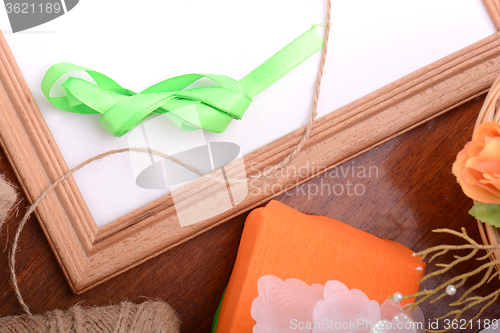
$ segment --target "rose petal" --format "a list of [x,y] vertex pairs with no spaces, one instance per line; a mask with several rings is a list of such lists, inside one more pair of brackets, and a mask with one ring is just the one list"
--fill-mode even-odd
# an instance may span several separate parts
[[293,320],[304,323],[313,321],[312,313],[315,305],[319,300],[323,299],[323,286],[317,284],[310,286],[301,280],[291,279],[284,281],[274,276],[263,276],[258,281],[258,288],[259,296],[252,302],[251,313],[252,318],[257,322],[253,328],[253,333],[262,332],[305,332],[310,333],[311,329],[295,329],[291,324]]
[[495,137],[497,138],[491,138],[489,141],[479,153],[477,156],[483,161],[500,161],[500,137]]
[[400,303],[395,302],[392,298],[387,298],[381,306],[381,315],[382,319],[385,319],[390,320],[396,315],[402,311],[402,308]]
[[460,184],[462,185],[462,189],[465,194],[466,195],[474,200],[486,203],[495,203],[500,204],[500,200],[499,196],[497,196],[491,193],[489,189],[488,190],[486,186],[474,185],[466,185]]
[[459,154],[452,168],[452,171],[455,175],[464,193],[469,197],[477,201],[488,203],[500,203],[500,187],[496,187],[496,182],[494,185],[481,183],[485,176],[480,172],[470,167],[466,167],[465,164],[472,166],[474,166],[480,163],[477,158],[471,158],[468,160],[464,160],[464,154]]
[[500,189],[499,191],[500,185],[500,180],[498,177],[489,175],[490,174],[486,174],[484,175],[485,179],[481,180],[480,179],[479,185],[485,187],[486,190],[491,193],[495,195],[499,195],[500,197]]
[[473,165],[469,166],[469,163],[466,164],[466,167],[476,170],[482,174],[487,174],[491,175],[500,174],[500,160],[498,161],[490,160],[492,161],[482,161]]
[[484,147],[485,146],[484,143],[474,142],[470,142],[467,153],[468,157],[477,157]]
[[473,137],[472,141],[476,142],[485,143],[486,141],[486,137],[500,137],[500,124],[493,122],[486,122],[476,126],[478,127],[474,130]]
[[416,325],[417,329],[418,327],[417,332],[424,332],[425,318],[421,309],[417,306],[412,312],[410,309],[403,311],[403,312],[411,316],[413,322],[418,323],[420,324]]
[[324,299],[329,299],[334,297],[338,295],[349,294],[349,290],[345,284],[339,281],[337,281],[331,280],[333,281],[328,281],[325,285],[325,287],[323,293]]
[[312,333],[336,332],[340,333],[345,332],[369,332],[372,325],[381,319],[380,304],[375,301],[371,301],[364,293],[359,290],[355,289],[349,291],[343,284],[337,281],[329,281],[325,286],[324,296],[325,300],[319,301],[314,308],[313,313],[313,321],[316,323],[328,323],[327,327],[317,327],[313,329]]

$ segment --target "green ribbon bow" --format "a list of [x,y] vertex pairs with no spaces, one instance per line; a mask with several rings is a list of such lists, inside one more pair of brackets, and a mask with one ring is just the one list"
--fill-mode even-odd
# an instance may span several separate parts
[[[222,133],[233,119],[241,119],[252,101],[252,97],[256,95],[323,47],[323,40],[317,32],[316,25],[307,31],[277,53],[240,81],[222,75],[192,74],[182,75],[165,80],[137,93],[122,87],[104,74],[70,63],[58,63],[49,68],[42,81],[41,88],[47,99],[56,107],[66,111],[84,114],[102,114],[100,122],[114,137],[120,137],[131,130],[154,113],[165,114],[182,130],[189,131],[201,128],[217,133]],[[96,84],[80,78],[70,77],[61,84],[67,94],[62,97],[50,97],[50,90],[61,76],[74,71],[85,71],[93,78]],[[203,78],[208,78],[219,86],[186,89],[189,85]],[[196,112],[187,112],[195,107]]]

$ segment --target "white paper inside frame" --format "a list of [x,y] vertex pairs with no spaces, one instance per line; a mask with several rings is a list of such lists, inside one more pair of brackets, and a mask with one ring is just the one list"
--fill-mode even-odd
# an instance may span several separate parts
[[[56,62],[67,61],[103,72],[125,87],[138,92],[168,77],[190,73],[210,73],[223,74],[239,80],[314,24],[324,22],[327,0],[213,0],[165,1],[83,0],[71,11],[53,21],[21,33],[11,33],[4,7],[1,12],[2,29],[53,134],[69,166],[74,166],[86,159],[104,151],[129,146],[129,135],[115,139],[98,124],[98,117],[68,113],[58,110],[48,103],[41,93],[40,82],[47,69]],[[481,0],[334,0],[332,14],[333,24],[318,116],[324,115],[428,64],[492,34],[495,30]],[[163,141],[168,153],[173,154],[208,141],[232,142],[238,145],[244,155],[304,125],[308,118],[320,57],[318,53],[257,96],[242,121],[233,121],[224,134],[195,132],[181,133],[168,121],[164,121]],[[154,190],[137,187],[131,158],[125,154],[111,157],[89,166],[75,174],[75,178],[97,224],[101,226],[167,193],[170,189]]]

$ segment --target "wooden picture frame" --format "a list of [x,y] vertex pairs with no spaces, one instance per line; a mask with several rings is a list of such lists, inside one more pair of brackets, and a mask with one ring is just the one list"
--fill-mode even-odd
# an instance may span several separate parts
[[[81,293],[230,219],[267,201],[271,198],[367,151],[486,92],[500,72],[500,31],[493,35],[410,74],[344,107],[317,120],[311,135],[304,148],[290,163],[289,168],[299,169],[308,163],[307,173],[282,173],[280,177],[261,177],[250,181],[250,190],[243,202],[222,214],[199,223],[183,227],[178,226],[172,196],[168,194],[102,227],[97,227],[73,178],[65,181],[38,206],[36,215],[73,292]],[[2,34],[0,41],[0,141],[13,167],[29,201],[33,202],[52,183],[69,170],[41,114],[17,64]],[[247,175],[251,177],[280,161],[292,151],[303,134],[303,129],[299,129],[245,156],[244,161]],[[195,194],[199,196],[216,196],[220,188],[215,188],[200,178],[177,191],[177,198],[188,198]],[[497,28],[500,27],[500,6],[498,1],[484,0]],[[235,176],[238,170],[226,169],[227,176]],[[264,187],[272,188],[272,191],[253,191]]]

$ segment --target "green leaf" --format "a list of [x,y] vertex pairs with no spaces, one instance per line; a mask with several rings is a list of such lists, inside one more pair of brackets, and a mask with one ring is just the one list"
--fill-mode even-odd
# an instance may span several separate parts
[[481,202],[476,202],[474,206],[469,210],[469,214],[482,222],[487,223],[495,227],[500,228],[500,204],[489,204]]

